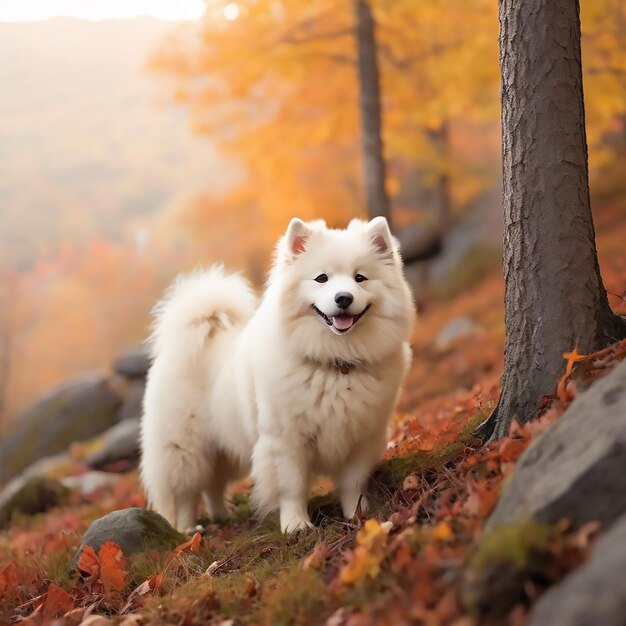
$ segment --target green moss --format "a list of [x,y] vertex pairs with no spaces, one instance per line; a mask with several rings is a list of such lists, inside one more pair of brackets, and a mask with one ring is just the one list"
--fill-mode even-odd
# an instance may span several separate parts
[[479,544],[470,561],[470,568],[482,569],[495,561],[509,561],[521,568],[526,566],[533,550],[540,550],[547,549],[554,540],[558,538],[558,533],[554,527],[530,521],[525,521],[514,524],[497,527],[485,535]]
[[232,517],[236,520],[241,521],[251,519],[253,516],[253,511],[249,496],[247,493],[238,492],[233,494],[230,500],[232,505]]
[[483,537],[468,560],[462,592],[463,601],[466,607],[475,614],[503,617],[517,604],[529,603],[531,599],[527,596],[527,589],[536,583],[543,584],[548,577],[551,555],[550,547],[560,540],[560,532],[554,527],[531,521],[525,521],[514,524],[498,526]]
[[144,549],[149,550],[157,548],[161,550],[169,548],[172,549],[188,540],[188,537],[174,529],[161,518],[146,510],[139,511],[138,520],[141,525],[144,542]]

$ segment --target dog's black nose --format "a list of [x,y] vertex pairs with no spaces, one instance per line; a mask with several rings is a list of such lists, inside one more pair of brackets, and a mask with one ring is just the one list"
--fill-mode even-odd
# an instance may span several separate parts
[[354,298],[350,293],[346,292],[340,292],[335,295],[335,301],[339,308],[343,309],[347,309],[352,303]]

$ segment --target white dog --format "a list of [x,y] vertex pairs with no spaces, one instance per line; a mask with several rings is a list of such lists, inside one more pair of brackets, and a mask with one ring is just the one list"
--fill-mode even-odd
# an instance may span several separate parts
[[[354,219],[345,230],[328,229],[323,221],[306,223],[294,218],[277,246],[275,262],[263,300],[258,304],[249,283],[240,276],[227,274],[220,267],[179,277],[155,309],[156,318],[152,342],[153,363],[149,373],[143,414],[141,476],[150,505],[182,531],[195,525],[198,500],[203,494],[210,517],[225,517],[224,490],[229,482],[251,473],[253,480],[253,503],[261,516],[279,508],[282,532],[292,532],[312,526],[306,507],[313,474],[323,473],[335,479],[345,517],[352,519],[372,468],[384,455],[389,421],[410,362],[409,338],[415,314],[413,300],[404,276],[397,241],[391,236],[385,218],[376,218],[369,223]],[[364,496],[360,504],[364,510],[368,504]]]

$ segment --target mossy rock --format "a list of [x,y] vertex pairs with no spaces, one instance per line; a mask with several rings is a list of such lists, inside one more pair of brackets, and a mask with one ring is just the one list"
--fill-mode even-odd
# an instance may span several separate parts
[[61,504],[66,498],[70,491],[57,480],[46,477],[34,477],[26,479],[16,479],[0,496],[0,528],[8,524],[16,514],[33,515],[45,512],[50,509]]
[[0,483],[6,482],[39,459],[65,451],[73,442],[86,440],[99,434],[117,423],[117,412],[122,400],[105,377],[95,374],[72,380],[52,390],[16,419],[15,429],[4,436],[0,442]]
[[560,534],[554,527],[528,521],[514,524],[500,526],[484,536],[469,559],[466,569],[462,589],[463,604],[474,614],[499,618],[505,617],[515,605],[528,602],[527,591],[527,583],[541,583],[547,579],[550,565],[550,546],[556,541],[560,541]]
[[156,551],[169,551],[189,539],[174,529],[161,514],[141,508],[134,507],[112,512],[94,521],[87,530],[72,565],[74,570],[84,545],[90,545],[97,553],[105,541],[112,541],[118,544],[126,556],[139,552]]

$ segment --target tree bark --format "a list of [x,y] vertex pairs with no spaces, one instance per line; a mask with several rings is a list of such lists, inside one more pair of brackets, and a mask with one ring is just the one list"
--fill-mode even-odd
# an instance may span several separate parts
[[501,395],[496,409],[476,433],[483,438],[493,439],[506,435],[513,417],[525,422],[537,414],[539,397],[552,394],[564,367],[563,353],[577,347],[583,353],[594,351],[626,335],[626,322],[611,311],[599,271],[590,203],[581,62],[579,0],[499,0],[503,159],[505,322],[506,329],[505,362]]
[[359,99],[361,122],[361,137],[367,210],[370,219],[379,216],[385,217],[391,226],[390,203],[385,184],[385,164],[382,134],[380,85],[374,20],[368,0],[355,0],[356,34],[358,57]]

